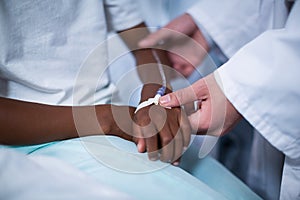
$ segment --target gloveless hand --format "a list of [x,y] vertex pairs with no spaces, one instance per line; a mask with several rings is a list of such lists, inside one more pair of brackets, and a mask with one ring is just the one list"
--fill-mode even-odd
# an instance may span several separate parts
[[238,112],[225,96],[217,83],[215,78],[213,74],[199,80],[193,84],[189,87],[166,95],[160,98],[160,105],[166,107],[175,107],[196,101],[199,102],[199,109],[194,113],[189,116],[189,120],[192,128],[198,131],[198,134],[207,134],[215,136],[220,136],[226,133],[233,128],[233,126],[241,119],[241,115]]
[[164,49],[168,51],[168,56],[174,69],[175,69],[186,77],[190,75],[194,70],[202,61],[207,54],[209,48],[207,42],[190,15],[184,14],[177,18],[172,21],[161,29],[149,35],[145,38],[139,42],[139,46],[143,48],[155,47]]

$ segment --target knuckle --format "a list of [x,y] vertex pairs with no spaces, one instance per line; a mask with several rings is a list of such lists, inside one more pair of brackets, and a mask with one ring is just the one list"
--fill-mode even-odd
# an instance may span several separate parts
[[162,142],[163,146],[164,146],[170,143],[173,139],[174,138],[170,136],[166,136],[162,138]]

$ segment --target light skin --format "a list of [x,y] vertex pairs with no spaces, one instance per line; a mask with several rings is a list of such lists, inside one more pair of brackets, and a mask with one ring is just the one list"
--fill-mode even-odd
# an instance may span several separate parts
[[223,135],[227,133],[239,122],[242,117],[239,113],[226,97],[219,86],[213,73],[201,79],[191,85],[191,86],[166,95],[160,98],[160,105],[166,107],[175,107],[195,101],[201,102],[197,111],[189,116],[189,120],[193,129],[197,130],[199,134],[207,134],[215,136],[219,136]]
[[[0,144],[19,145],[37,144],[54,141],[91,135],[114,135],[135,142],[138,146],[138,151],[143,152],[148,151],[150,160],[160,159],[167,162],[178,162],[183,151],[184,147],[188,146],[190,137],[190,127],[187,118],[179,107],[171,110],[157,106],[147,107],[134,114],[135,108],[124,106],[105,105],[76,107],[64,106],[53,106],[14,100],[0,98],[0,106],[1,110],[0,117],[1,132],[0,139]],[[126,34],[126,30],[120,32],[121,37],[130,49],[134,49],[133,54],[136,60],[139,73],[141,79],[145,84],[142,91],[141,100],[142,101],[154,96],[161,83],[161,79],[157,79],[160,75],[154,58],[150,49],[136,49],[138,40],[139,41],[148,34],[143,23],[128,30],[143,28],[143,31],[132,34]],[[162,63],[168,65],[168,60],[163,51],[157,51]],[[81,120],[75,125],[74,110]],[[141,65],[150,64],[146,70],[139,70]],[[161,119],[161,113],[166,113],[166,119]],[[96,113],[96,121],[90,114],[91,113]],[[126,119],[127,121],[121,120],[121,128],[119,119]],[[115,116],[119,116],[117,120],[116,122]],[[167,122],[162,124],[161,121]]]
[[[192,17],[188,14],[184,14],[173,20],[161,29],[149,35],[139,42],[139,46],[143,48],[161,46],[158,48],[162,48],[168,51],[167,54],[173,68],[186,77],[192,74],[195,69],[203,60],[207,54],[209,50],[209,46],[202,33],[197,26]],[[163,40],[164,45],[160,45]]]
[[[194,113],[188,116],[192,128],[198,132],[198,134],[207,134],[215,136],[220,136],[230,131],[241,118],[241,116],[225,96],[217,83],[213,73],[205,78],[201,79],[189,87],[166,95],[160,98],[160,105],[164,107],[176,107],[197,101],[199,109]],[[169,53],[168,56],[171,61],[173,67],[185,76],[189,76],[194,70],[197,65],[201,63],[209,48],[208,44],[203,35],[192,18],[189,14],[183,14],[169,23],[164,28],[149,35],[139,42],[139,47],[153,47],[158,46],[164,40],[164,49],[177,53],[177,56],[173,53]],[[194,42],[177,42],[182,40],[183,35],[190,37]],[[201,48],[194,44],[196,42]]]

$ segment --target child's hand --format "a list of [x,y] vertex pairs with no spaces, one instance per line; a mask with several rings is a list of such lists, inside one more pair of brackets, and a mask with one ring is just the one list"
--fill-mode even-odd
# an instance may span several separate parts
[[159,159],[164,162],[169,162],[178,165],[180,158],[184,151],[186,147],[188,147],[190,140],[191,129],[186,115],[180,108],[166,109],[160,106],[154,105],[143,108],[134,115],[134,121],[137,122],[133,124],[133,131],[138,134],[140,139],[137,139],[138,147],[138,151],[141,152],[147,151],[150,160],[157,160]]

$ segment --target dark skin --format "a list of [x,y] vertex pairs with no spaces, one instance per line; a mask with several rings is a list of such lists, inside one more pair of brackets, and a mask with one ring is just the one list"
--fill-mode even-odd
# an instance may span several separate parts
[[[140,110],[138,113],[134,114],[135,108],[124,106],[105,105],[73,107],[67,106],[53,106],[0,98],[0,123],[1,129],[0,144],[21,145],[37,144],[85,136],[96,135],[113,135],[137,143],[139,152],[149,151],[149,159],[155,160],[159,158],[158,152],[162,147],[160,159],[166,162],[171,162],[178,161],[182,153],[184,147],[188,146],[190,138],[190,127],[187,118],[180,108],[166,109],[159,106],[150,106]],[[138,41],[139,41],[148,34],[144,24],[141,24],[128,30],[136,30],[136,28],[143,28],[143,30],[136,33],[124,31],[120,32],[122,38],[132,52],[136,59],[137,66],[141,79],[145,84],[142,91],[141,98],[141,102],[155,95],[157,90],[161,87],[161,80],[159,71],[152,53],[151,49],[136,49]],[[169,63],[165,54],[163,51],[157,51],[162,63],[168,65]],[[141,69],[140,65],[149,64],[149,67]],[[116,121],[114,116],[120,116],[120,120]],[[168,120],[161,118],[164,114]],[[149,112],[151,116],[152,120],[150,119]]]
[[[76,126],[71,106],[54,106],[34,103],[1,98],[0,99],[0,110],[1,108],[0,118],[1,132],[0,143],[10,145],[29,145],[74,138],[78,138],[78,132],[80,132],[81,136],[100,135],[113,135],[132,141],[132,136],[128,135],[117,126],[112,114],[111,109],[117,110],[120,115],[125,115],[129,112],[132,117],[135,108],[131,107],[110,105],[88,106],[76,107],[76,112],[86,119],[84,125],[78,124]],[[94,122],[93,118],[88,114],[95,108],[97,119],[101,127],[100,129]],[[124,123],[128,125],[128,129],[132,128],[130,123]]]
[[[162,161],[167,162],[171,162],[175,164],[179,164],[179,161],[185,147],[189,146],[191,130],[188,120],[184,112],[182,112],[180,108],[166,109],[159,106],[152,105],[138,111],[134,116],[133,130],[136,135],[134,139],[138,144],[138,151],[141,152],[147,151],[148,153],[149,159],[154,160],[160,159]],[[161,86],[162,80],[158,67],[157,62],[154,57],[151,49],[142,49],[137,46],[138,42],[147,36],[149,33],[144,24],[140,24],[134,28],[134,33],[130,31],[120,33],[121,37],[132,52],[135,57],[138,71],[141,80],[144,84],[142,91],[140,102],[146,101],[149,98],[153,98],[158,90]],[[171,66],[165,51],[157,49],[154,49],[159,57],[162,64],[166,66]],[[171,74],[165,70],[165,71],[168,86]],[[172,91],[169,86],[167,93]]]

